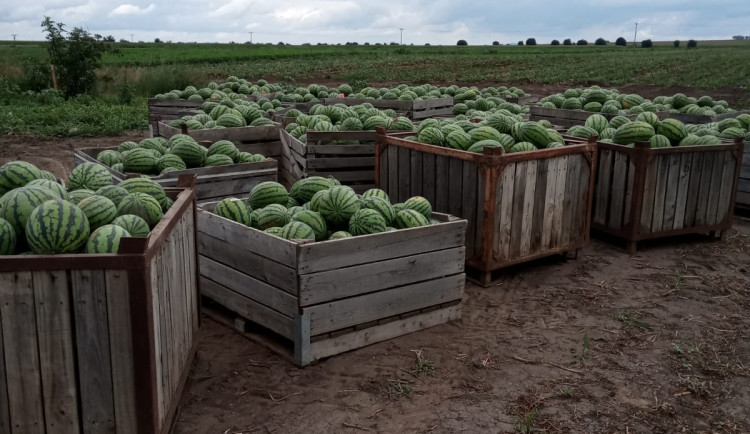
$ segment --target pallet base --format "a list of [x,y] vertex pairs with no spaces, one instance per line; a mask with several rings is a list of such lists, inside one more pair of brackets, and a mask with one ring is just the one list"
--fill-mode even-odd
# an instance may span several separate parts
[[461,318],[461,305],[459,300],[398,315],[317,336],[311,337],[309,343],[310,361],[299,360],[295,353],[295,343],[263,327],[220,305],[209,298],[203,297],[203,312],[208,317],[228,327],[250,340],[282,356],[298,366],[305,366],[315,361],[428,328]]
[[[493,270],[483,270],[473,267],[467,266],[465,271],[467,280],[482,287],[486,288],[491,286],[502,277],[502,273],[521,264],[515,264],[510,266]],[[540,261],[549,260],[553,258],[561,258],[569,260],[577,260],[582,249],[582,247],[574,250],[564,252],[559,254],[555,254],[534,260],[535,261]]]
[[647,244],[652,246],[683,242],[687,240],[706,241],[721,241],[726,239],[726,230],[713,231],[701,234],[697,233],[680,235],[669,236],[665,237],[640,240],[627,240],[604,232],[596,229],[592,229],[592,236],[598,240],[604,242],[622,250],[631,255],[636,254],[640,248],[644,248]]

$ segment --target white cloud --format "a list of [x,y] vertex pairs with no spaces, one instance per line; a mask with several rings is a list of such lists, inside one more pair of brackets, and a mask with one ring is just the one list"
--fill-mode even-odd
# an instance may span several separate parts
[[143,15],[147,14],[151,12],[156,8],[152,2],[148,7],[144,8],[140,8],[139,6],[130,4],[124,4],[120,5],[111,11],[108,15],[110,17],[114,16],[127,15]]

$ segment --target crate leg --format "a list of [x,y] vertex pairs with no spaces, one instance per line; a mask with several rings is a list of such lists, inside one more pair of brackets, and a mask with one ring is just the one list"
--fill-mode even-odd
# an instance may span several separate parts
[[492,278],[492,271],[487,271],[479,270],[479,274],[477,280],[480,285],[484,287],[487,287],[491,285],[493,279]]
[[625,246],[626,252],[631,255],[635,254],[637,251],[637,241],[628,241]]
[[294,361],[299,366],[305,366],[310,364],[310,317],[309,313],[303,313],[305,314],[295,316],[295,328],[294,351]]
[[725,231],[721,230],[723,231],[713,231],[709,232],[709,236],[712,240],[716,241],[723,240],[726,238]]
[[719,234],[719,238],[721,241],[725,241],[727,237],[727,230],[721,230]]
[[576,250],[570,251],[565,252],[565,258],[571,260],[577,260],[580,252],[582,250],[581,248],[577,248]]

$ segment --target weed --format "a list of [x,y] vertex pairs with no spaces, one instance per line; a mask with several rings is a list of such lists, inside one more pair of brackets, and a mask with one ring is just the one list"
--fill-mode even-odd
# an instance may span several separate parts
[[515,427],[516,431],[522,434],[529,434],[534,432],[535,430],[533,425],[537,414],[536,409],[534,408],[522,415],[516,416],[516,422]]
[[406,381],[397,378],[396,380],[388,380],[388,396],[392,399],[397,399],[411,395],[412,391],[411,385]]
[[571,398],[574,396],[574,392],[572,388],[568,387],[560,389],[561,394],[565,397],[567,398]]
[[421,377],[431,376],[434,371],[434,365],[432,361],[424,356],[423,350],[412,350],[416,356],[414,364],[413,370],[416,376]]
[[621,310],[616,313],[615,318],[618,321],[629,327],[634,327],[639,328],[643,330],[650,330],[652,325],[642,320],[642,316],[639,312],[630,310]]
[[588,356],[590,348],[590,340],[587,329],[584,333],[583,340],[580,350],[576,350],[572,349],[573,357],[579,364],[583,364]]
[[680,385],[684,387],[693,394],[697,396],[704,396],[708,394],[708,390],[705,381],[702,381],[696,377],[692,376],[680,376],[679,381]]

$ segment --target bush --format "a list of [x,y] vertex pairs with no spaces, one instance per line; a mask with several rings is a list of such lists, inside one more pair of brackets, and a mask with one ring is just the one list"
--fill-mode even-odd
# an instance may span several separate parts
[[518,41],[517,45],[519,46],[523,46],[524,44],[524,42],[522,41]]
[[588,45],[588,43],[585,39],[581,39],[577,41],[576,45],[583,46]]
[[566,39],[563,41],[563,45],[567,45],[568,46],[572,45],[572,43],[571,39]]
[[651,39],[646,39],[641,42],[641,48],[649,48],[653,47],[653,43]]
[[560,44],[559,40],[554,39],[554,40],[551,41],[551,45],[554,46],[559,46]]
[[605,46],[607,45],[607,41],[601,37],[597,39],[596,38],[595,45],[601,46]]
[[494,46],[498,46],[500,45],[498,41],[493,41],[492,44]]
[[687,48],[697,48],[697,41],[692,39],[690,39],[687,44]]
[[45,62],[36,60],[32,58],[28,58],[23,61],[22,66],[23,75],[19,84],[21,90],[38,92],[51,87],[51,77],[50,66]]
[[615,43],[616,46],[627,46],[627,42],[625,38],[623,37],[618,37]]
[[528,38],[526,41],[526,45],[532,46],[536,46],[537,44],[535,38]]
[[679,40],[675,40],[673,43],[673,45],[675,48],[679,48],[680,44],[680,41]]
[[462,39],[463,40],[458,40],[457,43],[458,46],[466,46],[468,45],[467,41]]

